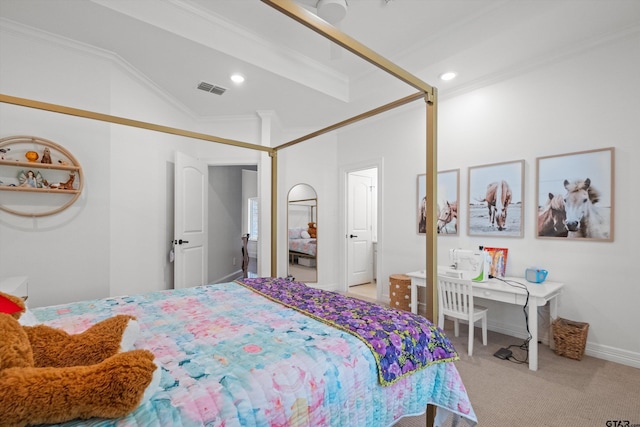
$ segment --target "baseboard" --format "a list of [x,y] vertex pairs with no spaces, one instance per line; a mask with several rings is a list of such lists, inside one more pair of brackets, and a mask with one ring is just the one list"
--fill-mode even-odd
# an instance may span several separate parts
[[234,281],[237,277],[242,277],[243,273],[241,269],[240,269],[228,275],[213,281],[211,282],[217,284],[222,283],[226,283]]
[[587,342],[585,349],[585,354],[589,356],[625,365],[637,368],[640,368],[640,353],[620,349],[608,346]]
[[[617,348],[600,344],[587,342],[585,348],[585,354],[589,356],[629,366],[636,368],[640,368],[640,353]],[[514,328],[513,325],[493,321],[489,321],[487,327],[491,331],[521,339],[526,339],[528,334],[525,328]],[[548,328],[539,326],[538,335],[539,340],[545,345],[549,345],[550,335]],[[423,313],[425,309],[424,304],[420,304],[420,309]]]
[[[489,321],[487,326],[488,330],[496,332],[505,335],[510,336],[521,339],[525,339],[528,338],[528,334],[525,328],[515,328],[511,325],[505,324],[498,322],[493,322]],[[548,334],[545,333],[543,343],[548,344]],[[539,330],[539,335],[542,336],[543,332]]]
[[[640,353],[635,352],[595,343],[591,343],[587,341],[585,348],[585,354],[589,356],[629,366],[637,368],[640,368]],[[488,322],[488,330],[500,333],[506,335],[524,339],[529,337],[525,329],[517,329],[503,324],[492,322]],[[545,345],[549,345],[550,335],[548,328],[539,328],[538,332],[540,341]]]

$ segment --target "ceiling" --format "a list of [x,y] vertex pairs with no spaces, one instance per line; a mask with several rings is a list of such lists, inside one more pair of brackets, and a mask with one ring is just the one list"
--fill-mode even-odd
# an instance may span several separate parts
[[[78,42],[99,49],[149,82],[182,109],[198,119],[254,116],[259,111],[274,112],[284,128],[319,129],[411,94],[417,91],[327,40],[258,0],[0,0],[0,23],[13,29],[45,31],[49,39]],[[640,26],[640,0],[348,0],[347,16],[336,26],[347,34],[429,84],[438,88],[441,99],[507,79],[638,30]],[[201,80],[227,89],[223,95],[215,95],[196,89]],[[458,73],[457,79],[448,82],[438,81],[439,74],[451,70]],[[240,72],[247,79],[241,86],[228,79],[232,72]],[[297,4],[313,12],[316,0],[297,0]]]

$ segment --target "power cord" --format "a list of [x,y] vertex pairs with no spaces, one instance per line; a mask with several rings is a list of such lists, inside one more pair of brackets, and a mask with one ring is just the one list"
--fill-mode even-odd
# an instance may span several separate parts
[[522,344],[514,344],[507,347],[507,349],[511,349],[513,347],[518,348],[526,352],[526,356],[523,361],[519,359],[514,356],[513,353],[506,359],[514,363],[521,364],[528,363],[529,347],[529,343],[532,338],[529,327],[529,318],[527,309],[530,295],[528,289],[526,285],[520,282],[512,280],[505,280],[501,278],[491,275],[487,276],[490,278],[496,279],[510,286],[520,288],[526,290],[526,298],[523,310],[528,338],[526,338]]

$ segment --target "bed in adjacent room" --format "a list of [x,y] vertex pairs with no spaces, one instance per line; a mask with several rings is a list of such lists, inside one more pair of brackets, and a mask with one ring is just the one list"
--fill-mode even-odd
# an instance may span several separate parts
[[438,408],[436,421],[453,413],[476,423],[476,417],[455,365],[457,354],[443,332],[421,316],[380,306],[282,279],[258,278],[234,282],[73,303],[31,310],[38,320],[71,333],[79,333],[99,321],[118,314],[131,314],[138,319],[142,331],[135,347],[151,350],[162,368],[160,387],[151,398],[126,418],[110,421],[96,419],[70,422],[64,425],[137,426],[346,426],[393,426],[402,416],[423,414],[428,404]]
[[[295,227],[288,230],[289,260],[290,264],[296,264],[302,259],[311,260],[315,260],[317,252],[317,241],[315,237],[312,238],[307,231],[307,228]],[[306,265],[303,260],[301,264]]]

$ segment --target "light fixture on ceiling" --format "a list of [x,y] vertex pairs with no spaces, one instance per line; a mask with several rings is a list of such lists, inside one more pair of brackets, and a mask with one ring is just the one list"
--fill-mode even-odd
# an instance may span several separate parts
[[230,76],[230,78],[234,83],[239,84],[244,82],[245,80],[244,76],[240,74],[236,73]]
[[453,79],[455,78],[457,74],[454,72],[445,72],[439,76],[440,79],[444,81],[448,81]]
[[347,4],[346,0],[318,0],[316,7],[318,16],[331,24],[335,24],[341,21],[346,16],[347,8]]

